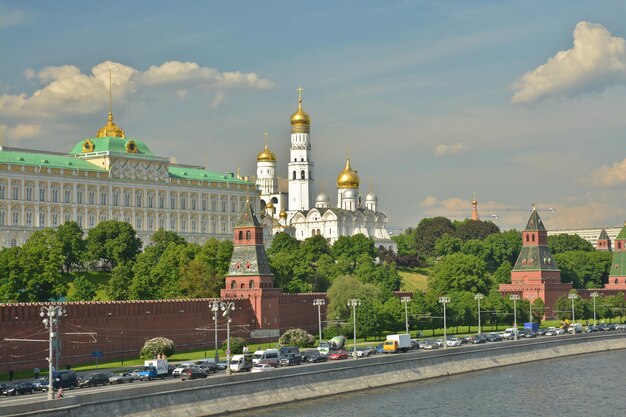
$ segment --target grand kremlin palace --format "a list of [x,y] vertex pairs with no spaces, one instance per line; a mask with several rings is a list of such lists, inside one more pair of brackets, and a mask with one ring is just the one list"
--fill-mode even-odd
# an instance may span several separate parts
[[[92,137],[81,140],[67,154],[5,147],[0,146],[0,245],[7,247],[22,245],[35,230],[48,227],[56,227],[68,221],[75,221],[86,231],[92,229],[100,222],[111,220],[125,221],[131,224],[145,245],[149,244],[152,233],[161,228],[175,232],[191,242],[202,243],[210,238],[232,239],[233,226],[242,210],[247,198],[259,194],[254,183],[244,181],[232,174],[225,175],[211,172],[201,167],[171,163],[169,158],[155,155],[144,142],[126,137],[125,132],[113,122],[113,113],[109,113],[107,123]],[[258,199],[251,198],[254,210]]]

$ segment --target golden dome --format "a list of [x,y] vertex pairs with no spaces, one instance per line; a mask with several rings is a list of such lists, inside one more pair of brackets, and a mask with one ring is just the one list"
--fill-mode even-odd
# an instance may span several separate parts
[[265,144],[264,150],[258,154],[257,158],[257,162],[275,162],[276,158],[275,154],[271,151],[269,149],[267,142]]
[[125,134],[124,130],[117,126],[113,121],[112,112],[109,111],[107,124],[97,131],[96,137],[100,138],[105,137],[114,137],[125,138]]
[[269,202],[266,206],[267,209],[273,209],[274,207],[273,203]]
[[360,179],[357,172],[351,168],[349,158],[347,158],[345,167],[343,171],[339,175],[337,179],[337,188],[342,189],[357,189],[360,183]]
[[279,214],[279,216],[281,219],[285,219],[287,218],[287,214],[285,210],[283,208]]
[[310,127],[310,117],[302,108],[302,88],[298,88],[299,97],[298,104],[298,109],[291,117],[292,133],[309,133]]

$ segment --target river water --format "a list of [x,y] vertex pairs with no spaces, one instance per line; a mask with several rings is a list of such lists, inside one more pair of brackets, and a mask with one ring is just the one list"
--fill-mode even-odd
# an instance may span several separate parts
[[524,364],[387,387],[253,410],[248,412],[228,413],[232,417],[311,417],[330,417],[445,416],[497,417],[502,416],[543,416],[626,417],[626,350],[612,352],[599,353]]

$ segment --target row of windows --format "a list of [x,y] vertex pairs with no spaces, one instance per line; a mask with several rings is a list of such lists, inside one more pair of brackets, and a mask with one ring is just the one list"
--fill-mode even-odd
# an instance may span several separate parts
[[[197,198],[193,198],[189,199],[189,204],[186,196],[182,195],[178,198],[174,195],[170,195],[169,206],[166,208],[166,199],[165,195],[159,194],[156,202],[154,193],[149,193],[145,202],[145,207],[149,208],[170,209],[176,209],[178,205],[181,210],[204,211],[208,211],[209,201],[205,198],[198,204]],[[76,194],[76,204],[96,205],[96,191],[88,191],[85,198],[85,192],[79,189]],[[130,207],[132,202],[130,191],[122,194],[114,191],[111,202],[113,206],[122,206]],[[240,212],[244,206],[244,202],[230,201],[230,208],[226,200],[220,200],[220,212],[226,212],[228,207],[231,212]],[[134,206],[139,208],[144,207],[144,193],[140,191],[135,193],[134,197]],[[15,185],[11,187],[11,200],[20,200],[20,185]],[[63,189],[63,203],[72,203],[72,189]],[[51,202],[55,203],[59,203],[59,189],[53,188],[51,191]],[[33,201],[33,187],[26,186],[25,201]],[[100,192],[100,205],[107,205],[109,192]],[[41,188],[39,191],[39,201],[43,202],[47,201],[47,196],[46,189]],[[211,211],[217,211],[218,205],[218,200],[211,198],[210,203]],[[5,199],[6,187],[4,184],[0,184],[0,199]]]

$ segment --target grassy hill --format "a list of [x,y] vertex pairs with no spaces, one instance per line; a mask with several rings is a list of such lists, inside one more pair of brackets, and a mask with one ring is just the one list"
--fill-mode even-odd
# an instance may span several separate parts
[[427,288],[428,280],[430,272],[428,269],[413,269],[411,270],[400,270],[399,273],[402,278],[401,290],[408,291],[425,291]]

